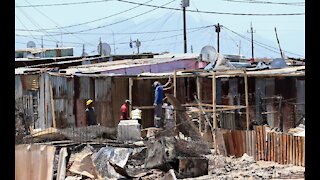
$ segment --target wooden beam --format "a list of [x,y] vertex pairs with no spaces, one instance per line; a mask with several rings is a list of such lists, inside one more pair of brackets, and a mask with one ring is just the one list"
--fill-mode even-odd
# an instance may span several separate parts
[[139,110],[148,109],[154,109],[154,106],[132,106],[133,109],[141,109]]
[[[198,105],[200,109],[201,104],[200,106],[201,102],[201,88],[200,83],[200,79],[197,75],[196,79],[197,93],[197,97],[199,101],[199,105]],[[202,130],[202,118],[200,110],[198,114],[199,116],[199,131],[201,134]]]
[[[131,103],[132,104],[132,94],[133,80],[132,78],[129,78],[129,99]],[[129,105],[129,113],[128,111],[129,115],[131,114],[132,106],[132,105]]]
[[50,78],[50,80],[49,88],[50,90],[50,96],[51,104],[51,108],[52,114],[51,112],[52,115],[53,127],[56,128],[55,112],[54,103],[53,97],[52,82]]
[[216,80],[215,75],[216,77],[214,70],[212,73],[212,97],[213,113],[213,126],[215,130],[217,126],[216,111]]
[[248,82],[247,78],[248,79],[246,71],[244,71],[244,75],[245,87],[245,96],[246,114],[247,130],[249,130],[249,122],[250,124],[249,115],[249,108],[248,93]]

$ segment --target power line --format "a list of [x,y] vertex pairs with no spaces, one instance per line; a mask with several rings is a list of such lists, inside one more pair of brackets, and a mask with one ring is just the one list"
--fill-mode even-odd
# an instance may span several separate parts
[[265,1],[261,1],[245,0],[225,0],[223,1],[232,2],[245,3],[260,4],[270,4],[274,5],[272,4],[281,5],[286,5],[299,6],[305,6],[304,4],[306,3],[304,2],[277,2]]
[[[60,25],[53,20],[45,14],[39,10],[35,7],[33,7],[33,8],[48,19],[59,27],[59,28],[61,32],[61,29]],[[86,41],[79,37],[73,34],[72,33],[73,36],[79,39],[88,44],[92,44],[87,42]],[[31,6],[33,5],[31,4],[26,0],[24,1],[26,2]],[[61,45],[62,43],[62,32],[60,33],[61,35]]]
[[[161,40],[170,38],[180,36],[184,34],[181,33],[179,34],[177,34],[169,36],[162,37],[150,39],[148,40],[141,40],[141,42],[148,42],[157,40]],[[189,31],[189,33],[191,33],[205,29],[206,29],[213,26],[214,25],[209,25],[211,26],[206,26],[200,27],[196,29],[192,30],[194,31]],[[129,43],[128,41],[126,42],[115,43],[115,46],[116,45],[127,44]],[[77,44],[81,44],[81,45],[84,43],[70,42],[66,42],[64,43]],[[16,33],[16,36],[22,36],[29,37],[26,35],[17,35]],[[52,40],[49,40],[43,39],[45,41],[50,41]],[[114,44],[110,43],[109,45],[114,45]],[[42,38],[34,38],[36,39],[40,39]],[[51,41],[53,42],[55,42],[55,41]],[[93,46],[95,46],[94,44]]]
[[[283,13],[275,14],[269,13],[265,14],[259,13],[237,13],[223,12],[209,11],[191,10],[187,10],[185,11],[192,12],[201,13],[214,14],[231,15],[244,15],[261,16],[280,16],[297,15],[305,15],[305,13]],[[181,11],[181,9],[177,8],[166,7],[153,5],[150,5],[138,3],[124,0],[115,0],[117,1],[126,3],[135,4],[140,4],[144,6],[155,7],[161,8],[164,9],[176,10]]]
[[110,1],[114,1],[112,0],[99,0],[95,1],[91,1],[75,2],[60,3],[50,4],[44,4],[28,5],[24,5],[16,6],[14,7],[23,8],[36,7],[40,7],[55,6],[59,6],[74,5],[86,4],[93,3],[98,3]]
[[[141,6],[142,5],[138,5],[138,6],[133,7],[117,13],[104,17],[97,19],[81,23],[65,26],[61,27],[62,28],[67,28],[79,26],[88,24],[92,23],[106,19],[122,14],[137,8]],[[47,28],[44,30],[52,30],[57,29],[59,28]],[[154,0],[150,0],[144,3],[144,4],[148,3]],[[32,6],[35,7],[37,6]],[[31,5],[30,7],[32,7]]]
[[[119,21],[105,25],[100,26],[93,28],[86,29],[74,32],[64,33],[65,34],[73,34],[82,32],[91,31],[97,29],[99,29],[109,26],[121,23],[135,18],[146,14],[158,9],[161,7],[169,4],[175,1],[176,0],[173,0],[169,2],[162,5],[162,6],[158,6],[155,8],[145,12],[139,14],[129,18]],[[32,30],[35,31],[39,31],[37,30]],[[140,2],[139,4],[141,4]]]
[[[278,49],[272,46],[262,43],[258,41],[254,40],[254,43],[259,46],[274,52],[278,54],[279,54],[279,52],[275,50],[279,50]],[[250,41],[250,39],[245,36],[242,35],[224,26],[224,28],[239,36],[240,37],[241,37],[246,40]],[[287,51],[283,51],[286,52],[287,52],[287,53],[303,57],[303,56],[298,54]]]

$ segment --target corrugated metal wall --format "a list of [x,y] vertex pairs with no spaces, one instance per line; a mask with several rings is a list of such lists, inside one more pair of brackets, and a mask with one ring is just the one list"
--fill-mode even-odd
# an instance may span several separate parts
[[79,94],[80,92],[79,98],[82,99],[88,100],[89,99],[94,99],[94,82],[93,78],[87,77],[79,77]]
[[103,77],[105,78],[95,78],[95,84],[94,82],[95,88],[95,101],[97,102],[104,101],[102,102],[108,101],[106,102],[111,102],[111,77],[106,77],[108,78]]
[[19,75],[15,75],[15,99],[19,98],[23,96],[23,89],[21,81],[21,76]]

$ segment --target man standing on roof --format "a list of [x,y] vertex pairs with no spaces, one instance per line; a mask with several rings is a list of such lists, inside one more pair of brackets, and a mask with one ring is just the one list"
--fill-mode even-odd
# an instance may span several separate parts
[[162,84],[158,81],[155,81],[153,84],[154,89],[155,87],[155,93],[154,102],[153,107],[154,105],[154,126],[158,128],[160,128],[161,124],[162,111],[163,95],[163,91],[172,88],[172,86],[165,88],[171,83],[171,79],[170,76],[168,82],[164,85],[160,85]]
[[95,117],[95,113],[93,105],[93,100],[90,99],[86,102],[87,108],[85,111],[86,115],[86,121],[88,126],[95,125],[97,125],[97,122]]
[[129,118],[129,105],[131,105],[131,104],[130,100],[127,99],[121,106],[120,111],[121,113],[120,120],[128,120]]

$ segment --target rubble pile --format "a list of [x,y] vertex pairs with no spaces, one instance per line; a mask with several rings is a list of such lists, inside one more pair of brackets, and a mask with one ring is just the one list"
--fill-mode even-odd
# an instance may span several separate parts
[[275,179],[279,178],[288,179],[297,179],[299,178],[304,179],[305,167],[290,165],[282,165],[274,162],[266,161],[255,161],[253,157],[244,154],[243,156],[238,158],[232,157],[227,157],[220,155],[210,155],[206,156],[209,160],[209,175],[202,176],[194,179],[199,179],[197,180],[206,179],[215,179],[219,180],[219,179],[223,180],[228,179]]

